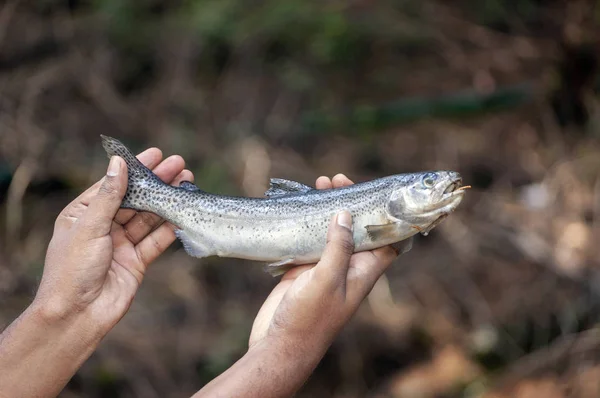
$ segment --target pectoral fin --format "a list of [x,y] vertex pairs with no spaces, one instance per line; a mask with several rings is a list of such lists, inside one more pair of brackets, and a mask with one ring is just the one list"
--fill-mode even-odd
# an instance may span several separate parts
[[372,241],[390,240],[391,239],[397,238],[397,227],[395,223],[388,223],[390,224],[376,225],[368,225],[365,227],[367,231],[368,235]]
[[207,251],[205,247],[199,244],[185,231],[181,229],[178,229],[174,231],[175,234],[181,241],[185,250],[190,256],[199,258],[206,257],[210,255]]
[[294,258],[289,258],[273,263],[265,265],[265,271],[272,275],[274,277],[281,275],[291,269],[295,266],[294,262]]
[[407,239],[397,242],[391,245],[398,253],[398,255],[400,255],[406,253],[412,249],[414,239],[413,236],[412,236]]
[[314,188],[300,183],[295,181],[288,180],[276,178],[272,178],[270,181],[270,188],[265,192],[265,196],[270,198],[275,197],[279,197],[292,194],[304,193],[313,190]]

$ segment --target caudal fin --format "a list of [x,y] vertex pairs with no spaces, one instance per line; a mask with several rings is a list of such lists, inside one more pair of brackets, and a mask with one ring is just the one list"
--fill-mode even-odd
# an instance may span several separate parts
[[125,145],[118,140],[109,136],[101,135],[102,140],[102,144],[109,158],[113,156],[118,156],[124,159],[127,164],[130,177],[132,172],[139,175],[144,174],[154,176],[154,174],[139,161]]
[[127,165],[128,171],[128,189],[121,206],[125,208],[131,208],[139,210],[147,210],[147,193],[146,191],[165,185],[156,175],[139,161],[128,148],[117,139],[103,135],[101,135],[102,140],[102,144],[109,158],[113,156],[118,156],[124,159]]

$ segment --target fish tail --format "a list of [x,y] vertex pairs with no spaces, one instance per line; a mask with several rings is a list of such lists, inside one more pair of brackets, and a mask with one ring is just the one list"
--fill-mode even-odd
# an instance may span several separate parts
[[103,135],[101,135],[102,140],[102,144],[109,158],[113,156],[119,156],[126,162],[128,170],[128,188],[123,200],[121,207],[139,210],[152,210],[149,206],[150,200],[148,199],[149,191],[158,190],[166,186],[154,173],[140,162],[126,146],[117,139]]

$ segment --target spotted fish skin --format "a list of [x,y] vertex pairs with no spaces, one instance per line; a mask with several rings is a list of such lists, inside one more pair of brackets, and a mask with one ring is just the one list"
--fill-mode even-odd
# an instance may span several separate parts
[[[355,252],[368,250],[405,240],[428,227],[441,217],[453,211],[462,197],[462,192],[444,194],[435,208],[427,208],[419,215],[417,209],[402,208],[407,220],[390,213],[393,204],[401,200],[414,207],[413,196],[405,196],[414,187],[421,186],[424,173],[399,174],[335,189],[317,190],[299,183],[278,179],[272,180],[272,189],[267,192],[268,198],[252,198],[218,195],[203,191],[188,182],[177,188],[164,183],[138,160],[119,140],[102,135],[102,142],[108,156],[121,156],[128,165],[128,187],[121,207],[153,212],[178,227],[176,234],[189,254],[196,257],[216,256],[241,258],[276,263],[270,270],[275,274],[285,267],[318,261],[325,247],[328,226],[333,215],[342,210],[348,210],[353,216]],[[457,172],[435,172],[444,183],[437,191],[448,190],[446,186],[461,180]]]

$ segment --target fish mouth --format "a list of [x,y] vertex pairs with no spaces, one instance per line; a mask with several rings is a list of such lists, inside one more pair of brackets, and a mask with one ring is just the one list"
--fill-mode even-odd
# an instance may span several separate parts
[[452,212],[453,212],[461,201],[465,190],[472,187],[469,185],[462,185],[462,178],[458,177],[449,183],[445,190],[443,192],[442,200],[438,203],[437,208],[429,213],[430,216],[436,216],[431,223],[420,230],[421,234],[426,236],[432,229],[438,225]]
[[462,178],[458,178],[450,182],[450,183],[443,192],[444,195],[464,194],[464,190],[467,189],[471,188],[471,186],[469,185],[462,186]]

